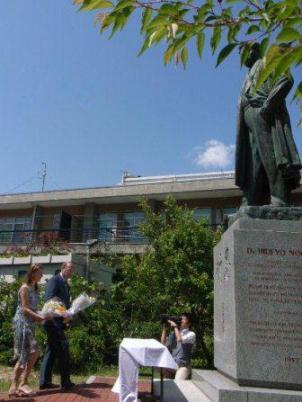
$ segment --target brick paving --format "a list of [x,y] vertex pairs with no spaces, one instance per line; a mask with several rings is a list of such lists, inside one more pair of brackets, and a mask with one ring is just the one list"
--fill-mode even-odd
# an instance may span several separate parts
[[[38,391],[36,396],[30,397],[20,397],[8,398],[7,394],[0,393],[0,402],[8,401],[13,402],[86,402],[90,401],[111,402],[118,402],[118,396],[110,391],[115,381],[115,378],[98,377],[93,384],[80,384],[68,392],[60,392],[60,389],[44,390]],[[139,397],[143,399],[150,391],[150,381],[140,381],[139,386]]]

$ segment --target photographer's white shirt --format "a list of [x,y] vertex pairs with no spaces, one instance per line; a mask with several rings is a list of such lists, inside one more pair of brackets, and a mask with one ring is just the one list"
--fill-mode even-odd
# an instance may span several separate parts
[[182,343],[189,343],[194,345],[196,341],[196,335],[193,331],[189,331],[191,330],[187,328],[183,329],[180,332],[182,340]]
[[189,365],[191,360],[191,356],[193,347],[196,341],[196,334],[192,331],[188,328],[180,330],[181,340],[180,342],[176,342],[175,333],[170,334],[167,341],[167,345],[175,361],[179,367],[185,367]]

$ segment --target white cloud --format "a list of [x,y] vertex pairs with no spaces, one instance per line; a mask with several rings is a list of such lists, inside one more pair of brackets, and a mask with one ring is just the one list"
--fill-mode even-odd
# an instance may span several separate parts
[[213,139],[206,142],[204,147],[200,147],[196,148],[197,154],[195,161],[196,165],[205,168],[205,169],[210,168],[219,168],[221,169],[233,164],[235,146],[234,144],[226,145],[223,142]]

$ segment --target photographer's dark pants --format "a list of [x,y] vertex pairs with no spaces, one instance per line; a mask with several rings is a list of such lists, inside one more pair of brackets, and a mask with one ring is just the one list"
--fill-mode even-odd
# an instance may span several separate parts
[[70,382],[69,355],[69,348],[68,341],[65,335],[64,331],[64,327],[63,323],[59,325],[51,323],[44,325],[44,327],[47,333],[47,346],[44,357],[42,362],[40,374],[40,385],[44,385],[52,383],[52,373],[54,364],[56,359],[57,359],[59,367],[61,379],[61,387],[68,386]]

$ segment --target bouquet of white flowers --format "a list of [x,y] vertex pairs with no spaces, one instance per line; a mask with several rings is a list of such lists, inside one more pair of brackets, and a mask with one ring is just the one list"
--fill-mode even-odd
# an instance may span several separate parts
[[78,313],[78,312],[82,311],[90,306],[95,303],[96,299],[97,298],[91,297],[90,297],[84,292],[83,292],[74,300],[73,301],[71,306],[69,310],[67,311],[73,315]]
[[45,303],[40,313],[44,317],[48,314],[52,314],[55,316],[60,316],[65,318],[70,317],[79,312],[82,311],[90,306],[96,302],[96,298],[90,297],[84,292],[79,295],[72,303],[71,308],[67,309],[63,302],[57,297],[52,298]]

